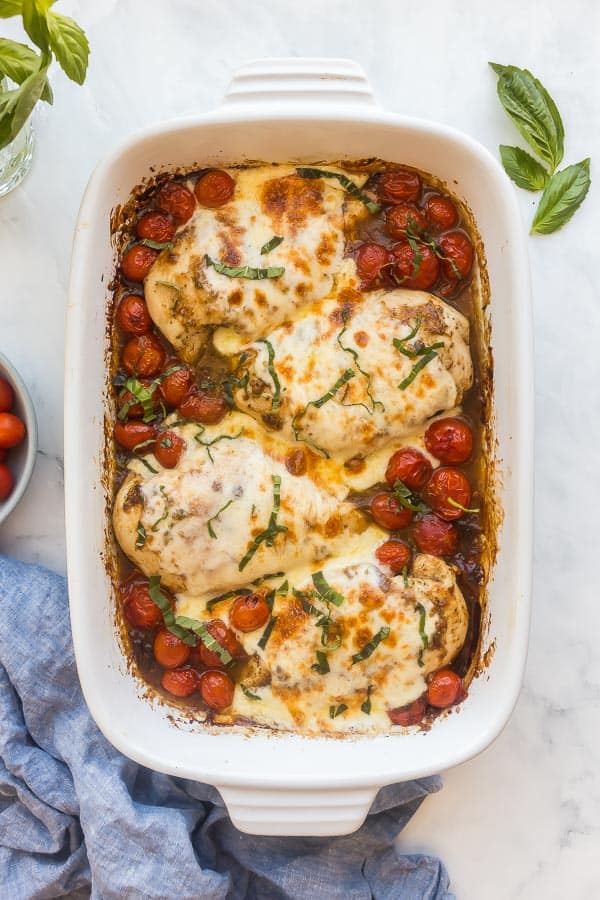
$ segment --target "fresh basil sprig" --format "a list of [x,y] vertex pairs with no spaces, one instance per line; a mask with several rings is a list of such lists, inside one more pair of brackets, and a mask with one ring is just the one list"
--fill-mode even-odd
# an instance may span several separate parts
[[585,199],[590,186],[590,158],[585,159],[560,171],[555,171],[562,160],[564,151],[564,126],[557,106],[544,86],[527,70],[512,66],[504,66],[490,62],[490,66],[498,76],[497,90],[500,101],[522,135],[547,167],[521,148],[500,145],[500,155],[505,171],[518,186],[529,191],[544,190],[530,229],[531,233],[548,234],[557,230],[567,223]]
[[283,275],[285,271],[285,267],[277,267],[257,268],[249,266],[238,266],[234,267],[215,261],[206,254],[205,257],[205,264],[207,268],[212,267],[219,273],[234,278],[234,277],[253,280],[274,279]]
[[66,75],[78,84],[83,84],[86,76],[89,56],[89,46],[85,33],[72,19],[55,12],[51,8],[54,4],[46,0],[0,0],[0,19],[21,15],[24,29],[32,41],[40,50],[39,54],[24,44],[7,39],[0,39],[0,80],[4,75],[17,85],[16,89],[0,92],[0,149],[8,145],[19,133],[39,100],[53,104],[53,95],[47,77],[48,70],[54,56]]

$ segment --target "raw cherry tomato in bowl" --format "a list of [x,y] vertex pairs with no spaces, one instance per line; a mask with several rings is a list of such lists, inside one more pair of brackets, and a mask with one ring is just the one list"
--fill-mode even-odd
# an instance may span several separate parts
[[26,386],[19,374],[9,360],[0,353],[0,523],[4,521],[15,507],[25,492],[34,467],[37,450],[37,426],[34,408]]

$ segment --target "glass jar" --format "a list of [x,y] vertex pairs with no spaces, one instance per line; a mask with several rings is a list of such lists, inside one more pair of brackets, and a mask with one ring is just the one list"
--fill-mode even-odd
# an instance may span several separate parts
[[[10,144],[0,150],[0,198],[20,184],[30,169],[33,157],[34,139],[33,119],[34,113],[32,113],[25,124]],[[1,82],[2,90],[10,89],[11,85],[4,78]]]

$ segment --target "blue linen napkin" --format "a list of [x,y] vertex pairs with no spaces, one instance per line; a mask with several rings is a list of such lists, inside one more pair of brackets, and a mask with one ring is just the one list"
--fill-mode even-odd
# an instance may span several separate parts
[[381,789],[365,824],[356,834],[331,839],[262,837],[243,835],[231,824],[217,791],[209,786],[159,774],[138,765],[115,750],[96,728],[82,697],[73,656],[65,580],[45,569],[0,558],[0,881],[2,897],[17,900],[58,897],[67,894],[101,900],[315,900],[337,898],[351,900],[454,900],[443,863],[431,856],[397,854],[392,842],[426,797],[441,786],[437,776]]

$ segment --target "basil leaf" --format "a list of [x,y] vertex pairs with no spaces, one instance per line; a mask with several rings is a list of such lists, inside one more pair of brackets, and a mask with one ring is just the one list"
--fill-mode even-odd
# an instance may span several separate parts
[[306,438],[300,437],[300,428],[298,424],[300,420],[306,413],[310,406],[317,408],[321,408],[326,403],[333,398],[344,385],[357,374],[351,369],[347,369],[327,393],[316,400],[310,401],[306,405],[301,411],[295,413],[292,419],[292,427],[294,434],[295,440],[306,443],[323,454],[326,458],[330,458],[328,453],[324,449],[319,447]]
[[311,664],[311,669],[316,671],[322,675],[329,673],[330,671],[329,663],[325,652],[318,650],[316,651],[317,663]]
[[557,230],[567,223],[579,207],[587,195],[591,183],[590,172],[590,159],[588,158],[554,174],[546,185],[536,212],[531,228],[531,233],[548,234]]
[[253,701],[261,701],[262,699],[260,696],[254,693],[246,686],[242,683],[240,683],[240,687],[245,696],[249,699]]
[[225,667],[232,662],[233,658],[226,648],[209,632],[206,623],[195,620],[185,616],[175,616],[175,625],[191,632],[199,638],[201,643],[210,651],[216,654]]
[[367,696],[365,700],[361,705],[361,711],[367,715],[370,715],[371,711],[371,694],[373,690],[373,685],[369,684],[367,688]]
[[288,528],[277,523],[277,520],[280,508],[280,494],[281,480],[280,476],[272,475],[273,489],[273,507],[267,528],[257,535],[252,542],[247,552],[238,565],[238,570],[242,571],[252,558],[260,546],[264,542],[269,548],[273,546],[276,534],[287,532]]
[[137,242],[140,245],[148,247],[152,249],[160,251],[169,248],[167,249],[173,250],[173,242],[158,242],[148,239],[143,238]]
[[165,627],[181,640],[189,646],[196,646],[197,641],[194,635],[186,628],[177,623],[177,619],[183,617],[175,617],[173,610],[169,601],[162,592],[160,582],[160,576],[152,576],[149,580],[149,593],[152,600],[161,610]]
[[362,661],[370,657],[380,643],[388,637],[390,633],[390,628],[387,626],[383,626],[367,643],[362,649],[352,656],[352,665]]
[[[158,470],[153,467],[144,457],[137,457],[136,459],[141,463],[153,474],[158,474]],[[133,449],[137,449],[137,447]]]
[[342,318],[345,325],[337,336],[336,340],[341,349],[352,356],[356,370],[367,379],[366,390],[367,395],[371,403],[371,408],[363,404],[357,404],[364,407],[369,414],[373,415],[377,406],[381,407],[382,411],[385,412],[385,405],[380,401],[375,399],[372,392],[371,380],[372,376],[361,367],[359,360],[359,354],[353,347],[345,346],[342,342],[342,338],[347,330],[347,317],[343,313]]
[[155,284],[159,285],[166,286],[174,290],[179,294],[182,290],[174,283],[170,281],[162,280],[156,280]]
[[344,712],[348,709],[347,705],[343,703],[336,706],[332,704],[329,708],[329,715],[332,720]]
[[552,174],[563,158],[564,146],[564,128],[560,114],[554,102],[539,80],[534,77],[528,70],[512,66],[504,66],[494,63],[489,64],[498,76],[497,91],[500,101],[522,135],[539,156],[548,164]]
[[444,347],[444,343],[439,343],[431,346],[413,367],[408,376],[399,383],[398,388],[401,390],[405,390],[415,379],[419,372],[427,366],[432,360],[438,356],[435,348]]
[[314,573],[311,577],[315,588],[319,595],[320,599],[327,603],[332,603],[339,607],[344,601],[344,596],[331,587],[326,580],[322,571]]
[[0,18],[9,18],[22,13],[22,0],[0,0]]
[[0,93],[0,150],[6,146],[14,139],[26,122],[38,101],[44,92],[47,84],[47,72],[49,61],[43,58],[44,66],[29,76],[15,89]]
[[79,25],[69,17],[50,11],[47,15],[47,23],[49,31],[49,42],[57,61],[67,76],[75,82],[81,85],[85,80],[88,64],[90,49],[86,35]]
[[236,277],[245,279],[258,280],[277,278],[284,274],[286,268],[282,267],[256,268],[248,266],[233,267],[213,260],[207,255],[205,255],[205,263],[207,267],[213,267],[218,273],[223,274],[229,277]]
[[137,538],[135,544],[136,549],[141,549],[145,545],[147,537],[146,530],[140,518],[137,525]]
[[125,402],[120,409],[117,417],[121,421],[126,419],[132,406],[141,403],[143,410],[143,422],[147,424],[157,418],[154,409],[154,400],[153,395],[156,385],[154,381],[150,386],[146,386],[136,378],[132,376],[127,378],[124,384],[124,389],[132,395],[132,399]]
[[279,236],[274,236],[267,242],[263,245],[260,251],[260,255],[265,255],[274,249],[282,243],[285,237]]
[[419,614],[419,631],[422,642],[422,647],[419,652],[418,659],[418,663],[419,667],[423,667],[424,664],[423,659],[423,653],[429,646],[429,640],[425,630],[426,626],[426,611],[424,607],[421,603],[417,603],[415,609]]
[[397,480],[393,486],[393,490],[398,503],[405,508],[415,512],[428,512],[429,508],[419,500],[401,480]]
[[[25,79],[38,71],[41,59],[31,48],[24,44],[0,37],[0,75],[6,76],[18,85],[22,84]],[[53,95],[49,83],[47,81],[40,98],[51,105],[53,101]]]
[[518,147],[512,147],[500,144],[499,149],[503,167],[511,179],[521,188],[531,191],[538,191],[543,189],[548,179],[548,174],[545,168],[527,152]]
[[260,337],[257,341],[259,343],[264,343],[267,348],[268,358],[268,370],[274,385],[274,391],[271,404],[272,409],[276,409],[280,406],[281,398],[281,385],[276,371],[274,366],[275,352],[273,347],[270,341]]
[[273,630],[274,627],[277,621],[277,617],[271,617],[261,637],[257,643],[257,646],[264,650]]
[[47,18],[49,3],[45,0],[22,0],[22,16],[23,26],[28,35],[31,39],[42,51],[46,52],[49,50],[50,38]]
[[163,485],[159,485],[159,490],[165,501],[165,504],[163,513],[154,523],[151,527],[151,532],[156,532],[160,523],[168,518],[169,511],[169,502]]
[[297,167],[296,170],[301,177],[309,179],[326,178],[336,179],[351,196],[360,201],[366,206],[370,213],[375,214],[379,212],[382,207],[362,192],[356,184],[343,174],[309,167]]
[[253,593],[249,589],[243,588],[239,588],[226,592],[208,600],[205,607],[207,611],[211,612],[217,604],[226,600],[239,596],[247,596]]
[[234,501],[235,503],[235,498],[231,498],[219,509],[217,513],[207,520],[207,527],[209,534],[212,539],[217,539],[217,535],[214,530],[212,526],[213,521],[218,520],[221,513],[227,509]]

